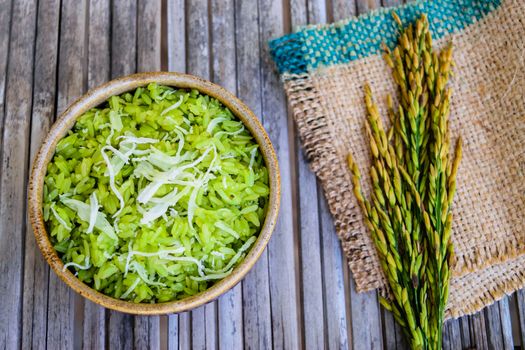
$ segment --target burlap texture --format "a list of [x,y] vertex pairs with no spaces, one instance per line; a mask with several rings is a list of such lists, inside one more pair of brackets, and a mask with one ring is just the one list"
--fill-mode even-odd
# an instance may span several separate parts
[[[450,85],[453,90],[450,121],[451,133],[454,138],[460,133],[464,140],[464,154],[457,180],[457,193],[454,203],[453,240],[457,257],[451,288],[447,315],[455,317],[474,312],[525,285],[525,75],[524,71],[525,27],[525,4],[519,0],[508,0],[481,20],[454,34],[446,35],[436,45],[453,42],[455,66]],[[285,88],[311,168],[320,179],[358,290],[363,291],[385,287],[385,282],[373,244],[363,223],[363,218],[352,192],[351,175],[346,165],[347,153],[352,152],[362,172],[366,173],[370,162],[368,144],[364,130],[365,113],[363,86],[369,81],[383,116],[385,116],[385,95],[396,91],[390,70],[379,55],[375,55],[348,63],[314,70],[300,75],[284,74]],[[368,193],[368,178],[364,175],[364,190]]]

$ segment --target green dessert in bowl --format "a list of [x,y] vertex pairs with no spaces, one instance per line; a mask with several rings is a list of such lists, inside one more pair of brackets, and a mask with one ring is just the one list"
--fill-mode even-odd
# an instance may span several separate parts
[[55,153],[48,164],[43,186],[43,217],[51,243],[67,269],[76,275],[78,279],[98,291],[113,298],[138,303],[154,303],[180,300],[206,290],[215,283],[230,275],[255,243],[264,221],[270,195],[269,174],[259,145],[244,124],[218,100],[193,89],[180,89],[152,83],[146,86],[111,97],[104,103],[87,111],[77,118],[72,128],[56,145]]

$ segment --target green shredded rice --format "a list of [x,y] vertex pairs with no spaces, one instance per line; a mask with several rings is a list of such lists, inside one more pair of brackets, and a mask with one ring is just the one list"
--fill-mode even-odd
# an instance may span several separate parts
[[52,242],[64,263],[82,281],[109,296],[130,301],[151,303],[182,299],[207,289],[216,281],[227,276],[244,257],[255,241],[264,218],[269,195],[268,172],[257,144],[242,122],[218,101],[198,92],[151,84],[133,92],[111,97],[105,104],[82,115],[67,136],[58,142],[55,155],[48,166],[44,188],[44,216]]

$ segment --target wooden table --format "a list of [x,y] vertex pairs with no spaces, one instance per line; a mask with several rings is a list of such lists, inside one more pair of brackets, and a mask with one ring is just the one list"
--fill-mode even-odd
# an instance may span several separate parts
[[[290,120],[282,87],[268,53],[267,42],[299,25],[332,21],[368,11],[378,6],[399,4],[397,0],[364,0],[355,2],[346,0],[164,0],[0,0],[0,167],[0,348],[10,349],[129,348],[219,348],[230,350],[242,348],[373,349],[404,349],[405,345],[391,315],[379,307],[376,293],[357,294],[343,257],[323,195],[300,150],[294,126]],[[26,188],[30,165],[43,137],[58,114],[84,92],[112,78],[138,71],[156,71],[160,69],[192,73],[220,84],[239,96],[260,117],[278,152],[282,175],[282,207],[276,231],[267,249],[255,267],[240,285],[214,302],[188,313],[159,317],[135,317],[103,309],[76,295],[51,272],[38,250],[26,217]],[[512,349],[514,345],[525,344],[525,292],[519,292],[475,315],[448,322],[445,328],[445,348]]]

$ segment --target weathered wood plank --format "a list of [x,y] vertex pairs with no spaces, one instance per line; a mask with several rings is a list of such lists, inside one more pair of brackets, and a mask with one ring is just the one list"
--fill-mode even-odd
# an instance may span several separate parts
[[356,0],[331,0],[331,12],[329,17],[331,21],[339,21],[347,18],[351,16],[355,16],[357,9]]
[[159,316],[134,316],[134,327],[133,331],[134,337],[134,349],[160,349],[160,339],[159,320]]
[[379,8],[381,5],[381,0],[356,0],[357,9],[357,13],[358,15],[369,12],[370,11]]
[[486,322],[487,332],[487,339],[489,348],[496,350],[504,349],[504,346],[502,334],[503,331],[501,321],[499,307],[498,303],[493,304],[484,309]]
[[[32,101],[33,66],[35,42],[35,31],[37,14],[35,1],[14,1],[12,10],[11,35],[9,45],[7,72],[5,91],[5,114],[3,118],[3,145],[0,157],[2,174],[0,184],[0,271],[3,276],[0,280],[0,326],[0,348],[12,349],[20,347],[21,341],[22,302],[24,261],[23,255],[26,218],[24,214],[26,195],[29,133]],[[1,17],[9,23],[9,15],[3,12]],[[7,30],[2,36],[2,45],[7,38],[3,36],[8,34]],[[1,97],[3,102],[4,88],[2,83]],[[4,3],[7,9],[11,8],[9,4]],[[2,63],[4,71],[6,66]]]
[[[212,46],[213,59],[212,64],[212,81],[222,86],[236,95],[236,82],[237,78],[236,71],[235,44],[235,29],[234,0],[211,0],[211,10]],[[221,349],[240,349],[243,345],[243,324],[242,301],[242,283],[238,285],[218,299],[218,347]]]
[[[136,0],[116,0],[112,2],[111,33],[111,78],[116,78],[120,76],[131,74],[136,72],[137,64],[136,60],[137,34],[137,4]],[[134,317],[130,315],[110,310],[108,310],[109,317],[108,334],[109,349],[129,349],[133,347],[134,341]]]
[[503,342],[503,349],[514,349],[514,343],[512,331],[511,316],[509,304],[509,297],[507,296],[501,300],[497,303],[498,305],[501,323],[501,335]]
[[273,345],[278,348],[294,349],[301,346],[301,334],[299,328],[299,297],[297,288],[296,234],[293,221],[290,145],[288,129],[286,102],[281,83],[275,71],[275,67],[269,53],[268,40],[284,34],[283,6],[279,0],[259,0],[259,28],[262,95],[262,122],[272,141],[279,160],[281,176],[281,204],[280,215],[274,232],[268,246],[269,258],[272,327],[273,331]]
[[167,49],[168,57],[168,70],[171,71],[186,72],[186,43],[185,6],[185,0],[174,0],[172,1],[167,1],[167,33],[168,45]]
[[392,313],[385,309],[381,308],[382,317],[382,321],[383,341],[384,349],[389,350],[393,350],[397,349],[397,345],[395,327],[395,321]]
[[321,192],[320,186],[318,186],[318,195],[322,244],[322,256],[324,300],[325,314],[327,330],[327,344],[329,349],[346,349],[350,348],[351,338],[350,330],[348,326],[350,314],[347,299],[349,291],[345,283],[345,269],[347,262],[343,255],[339,239],[336,235],[332,217],[330,213],[324,196]]
[[312,24],[327,23],[327,12],[326,1],[322,0],[318,0],[314,1],[307,1],[307,6],[308,24]]
[[443,331],[443,349],[458,350],[462,350],[461,333],[459,324],[459,320],[453,319],[448,321],[444,324]]
[[110,76],[111,63],[110,59],[111,55],[111,50],[110,46],[111,38],[111,25],[110,23],[111,3],[104,0],[90,0],[89,5],[89,17],[88,70],[88,88],[91,89],[109,80]]
[[[167,1],[167,43],[168,65],[168,71],[186,72],[186,36],[185,13],[185,0],[174,0],[172,1]],[[170,315],[168,318],[168,335],[167,344],[169,350],[174,350],[179,349],[179,343],[181,349],[189,349],[191,340],[189,334],[191,328],[189,320],[190,315],[185,313],[180,315]],[[179,328],[181,324],[185,328]],[[181,338],[179,342],[179,335]]]
[[469,321],[469,317],[463,317],[459,319],[461,338],[463,348],[468,349],[473,347],[473,345],[471,339],[470,325]]
[[403,0],[381,0],[381,4],[383,7],[387,7],[398,6],[402,4],[403,4]]
[[[58,41],[60,4],[58,0],[40,1],[38,7],[37,32],[38,34],[36,40],[32,115],[31,128],[30,159],[31,164],[43,138],[47,132],[54,118],[55,106],[55,98],[56,74],[58,55]],[[21,349],[45,349],[46,341],[48,288],[49,268],[38,248],[28,222],[25,242],[24,281]]]
[[109,349],[130,349],[134,346],[133,329],[133,317],[129,315],[114,311],[108,311],[109,316],[108,335],[108,341]]
[[187,34],[187,45],[186,49],[187,55],[190,58],[187,62],[187,72],[201,77],[205,79],[210,79],[210,55],[209,48],[210,44],[209,31],[208,8],[208,0],[194,0],[187,3],[186,13],[187,27],[186,26]]
[[137,67],[136,54],[137,32],[137,4],[136,0],[114,0],[112,3],[112,34],[111,47],[112,51],[111,58],[111,74],[112,78],[134,73]]
[[161,0],[138,0],[137,19],[137,72],[154,71],[159,71],[161,64],[161,56],[160,52],[161,48]]
[[[137,57],[137,72],[155,71],[159,71],[161,63],[161,55],[160,51],[161,45],[161,0],[138,0],[137,7],[137,41],[136,45]],[[160,348],[160,320],[159,316],[140,317],[136,316],[134,320],[134,347],[137,349],[156,349]]]
[[179,332],[179,342],[178,340],[180,350],[188,350],[192,349],[191,326],[191,313],[187,312],[179,314],[179,326],[178,324]]
[[479,350],[489,349],[488,348],[487,332],[485,322],[485,315],[483,311],[478,313],[470,316],[471,328],[471,338],[473,342],[472,346]]
[[167,325],[167,349],[170,350],[175,350],[179,349],[179,333],[178,320],[178,316],[179,315],[175,314],[174,315],[170,315],[168,316]]
[[355,289],[355,283],[351,275],[349,280],[350,286],[351,319],[352,323],[352,340],[354,349],[378,349],[382,348],[382,342],[380,318],[379,304],[377,299],[377,295],[376,291],[372,291],[364,293],[357,293]]
[[[258,20],[259,15],[256,1],[235,1],[235,27],[237,67],[237,88],[239,98],[247,104],[258,118],[262,116],[260,69],[260,54]],[[258,261],[243,281],[243,309],[244,347],[254,349],[268,349],[273,347],[272,338],[271,312],[270,301],[268,267],[268,250],[266,249]]]
[[[111,51],[110,46],[110,3],[102,0],[91,0],[89,3],[88,64],[87,62],[88,85],[88,89],[92,89],[108,80],[110,76],[110,55]],[[106,310],[102,307],[89,301],[85,300],[84,304],[83,349],[104,349],[106,337]]]
[[325,330],[325,319],[329,316],[325,316],[323,304],[324,299],[323,292],[323,282],[321,256],[321,234],[318,210],[317,191],[316,180],[314,175],[309,169],[302,151],[298,151],[297,178],[300,179],[298,191],[299,196],[300,242],[300,251],[302,286],[301,284],[303,316],[303,326],[305,330],[304,339],[304,344],[307,349],[320,349],[325,348],[325,341],[326,337]]
[[3,132],[3,128],[5,101],[5,89],[7,74],[7,68],[11,28],[12,0],[0,0],[0,145],[2,144]]
[[[207,0],[192,1],[187,3],[186,17],[188,21],[187,32],[187,45],[186,49],[189,59],[187,63],[187,72],[205,79],[210,79],[211,75],[210,66],[210,57],[211,59],[210,47],[211,39],[209,35],[209,27],[210,25],[208,16],[209,4]],[[192,348],[196,349],[215,348],[217,343],[217,329],[215,321],[217,318],[217,308],[216,301],[192,311],[191,319],[192,323]]]
[[[68,105],[84,93],[86,87],[85,82],[87,77],[86,62],[87,44],[85,40],[87,1],[78,1],[74,2],[62,2],[61,16],[59,61],[58,72],[57,113],[62,113]],[[52,349],[65,348],[70,348],[76,345],[81,345],[82,318],[75,319],[76,312],[83,313],[83,300],[61,281],[54,272],[50,272],[49,283],[49,295],[48,308],[47,347]],[[75,324],[80,323],[79,328],[76,329],[80,333],[75,336]]]
[[[297,182],[296,195],[297,206],[298,214],[301,282],[300,286],[302,314],[302,326],[304,330],[304,345],[307,349],[320,349],[325,348],[326,330],[325,324],[326,320],[324,309],[323,282],[321,256],[321,234],[318,203],[318,190],[315,175],[311,172],[300,148],[300,143],[296,134],[295,125],[291,121],[290,136],[295,142],[291,150],[297,157],[295,166]],[[326,22],[326,5],[324,1],[315,1],[293,0],[290,4],[291,24],[293,28],[311,23]]]

